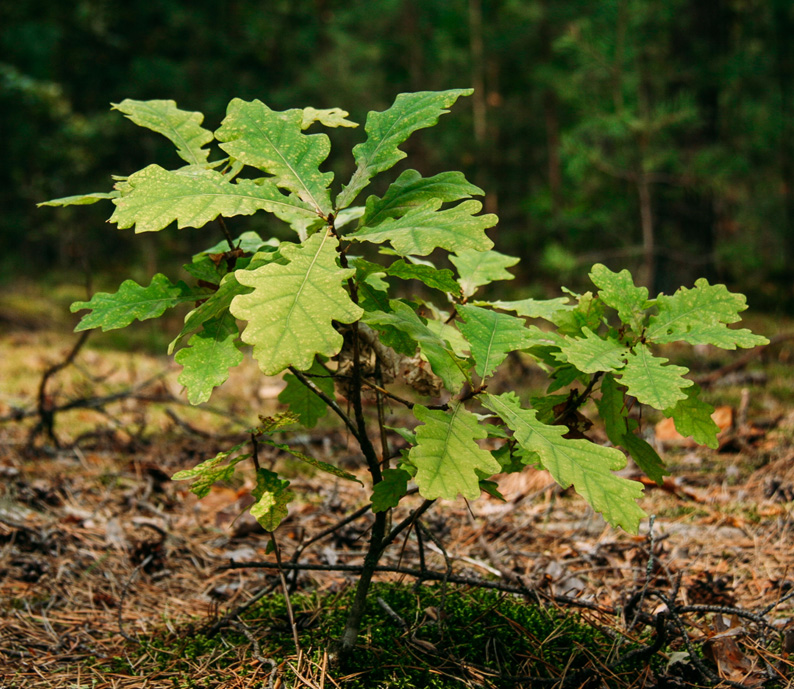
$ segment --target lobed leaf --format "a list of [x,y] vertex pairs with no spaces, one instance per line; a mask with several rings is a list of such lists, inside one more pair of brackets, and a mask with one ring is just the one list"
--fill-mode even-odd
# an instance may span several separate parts
[[227,109],[227,114],[220,127],[215,133],[222,149],[234,158],[274,176],[274,181],[277,186],[293,192],[317,214],[327,216],[331,211],[330,197],[328,188],[333,178],[333,173],[321,173],[318,168],[326,159],[330,151],[330,139],[324,134],[302,134],[303,113],[300,109],[277,113],[258,100],[249,102],[233,98]]
[[157,100],[141,101],[126,99],[120,103],[112,105],[113,109],[121,111],[134,123],[163,135],[175,144],[179,156],[190,165],[201,165],[207,162],[210,151],[203,147],[214,139],[212,132],[201,127],[204,117],[202,113],[179,110],[174,100]]
[[561,352],[561,360],[568,362],[584,373],[590,373],[615,371],[624,367],[629,352],[628,348],[617,340],[609,337],[603,338],[591,331],[588,327],[584,326],[582,330],[583,337],[564,338],[560,346]]
[[129,177],[129,190],[123,195],[113,199],[116,208],[110,220],[123,229],[135,226],[136,233],[161,230],[176,220],[179,229],[186,227],[201,227],[221,215],[227,217],[252,214],[262,209],[272,212],[285,210],[313,220],[316,216],[310,208],[296,197],[284,195],[273,182],[246,180],[231,183],[217,171],[194,167],[176,171],[168,171],[157,165],[150,165]]
[[747,308],[744,295],[729,292],[724,285],[710,285],[706,279],[701,278],[696,281],[694,289],[679,288],[673,296],[660,295],[657,299],[658,313],[650,319],[645,335],[646,340],[661,343],[683,340],[693,344],[712,344],[729,350],[738,347],[750,347],[769,343],[766,338],[751,333],[747,329],[737,330],[730,329],[726,325],[740,320],[739,313]]
[[373,492],[371,498],[373,513],[384,512],[398,505],[400,500],[407,492],[408,481],[412,478],[407,472],[401,469],[385,469],[382,473],[382,480],[373,486]]
[[511,351],[523,349],[530,341],[532,333],[522,319],[492,310],[470,305],[460,305],[456,308],[464,321],[460,324],[461,332],[471,346],[471,353],[475,361],[475,371],[483,379],[491,375]]
[[347,239],[377,243],[389,241],[399,255],[427,255],[437,248],[441,248],[455,252],[467,249],[483,251],[491,248],[494,244],[485,233],[485,229],[492,227],[499,221],[494,214],[476,216],[483,206],[480,202],[472,200],[463,202],[449,209],[439,210],[442,204],[441,200],[435,199],[422,206],[414,208],[401,217],[388,219],[373,227],[363,226],[353,233],[346,236]]
[[[314,427],[319,419],[327,414],[328,408],[325,402],[295,376],[291,374],[285,374],[284,379],[286,386],[278,396],[279,402],[288,406],[289,410],[298,417],[301,425],[309,429]],[[312,374],[312,382],[323,392],[331,398],[334,394],[334,380],[329,375],[325,368],[315,360],[307,373]]]
[[459,251],[454,255],[450,256],[450,261],[457,267],[464,299],[472,296],[480,286],[486,285],[498,280],[510,280],[515,277],[505,269],[518,263],[520,258],[508,256],[492,250],[481,251],[469,249]]
[[196,299],[201,294],[192,290],[183,282],[174,284],[165,276],[158,273],[152,279],[149,285],[144,287],[131,280],[124,281],[116,293],[97,292],[89,301],[80,301],[72,303],[70,309],[72,313],[84,309],[90,309],[91,313],[84,315],[76,327],[75,332],[99,327],[104,331],[126,327],[136,320],[142,321],[161,316],[165,310],[183,302]]
[[176,353],[175,361],[184,367],[177,381],[187,388],[189,402],[195,405],[208,401],[213,389],[226,381],[229,375],[229,369],[237,366],[243,361],[243,355],[236,341],[239,333],[235,320],[227,311],[222,317],[204,322],[202,331],[193,336],[189,341],[187,347]]
[[37,207],[47,206],[58,207],[62,207],[76,205],[91,205],[101,200],[118,198],[121,194],[117,191],[111,192],[97,192],[71,196],[54,199],[44,202],[38,203]]
[[[172,480],[187,480],[198,479],[190,486],[190,491],[200,498],[206,497],[214,483],[221,480],[228,481],[233,476],[235,465],[251,456],[250,454],[241,454],[229,460],[229,457],[243,448],[246,443],[241,443],[228,450],[220,452],[214,457],[204,461],[190,469],[177,472],[172,476]],[[221,464],[228,461],[226,464]]]
[[455,293],[456,294],[460,292],[460,287],[454,277],[452,271],[445,269],[438,269],[433,267],[420,264],[407,263],[401,259],[391,264],[386,270],[386,274],[403,279],[415,279],[419,280],[430,287],[445,292]]
[[354,269],[340,269],[337,263],[337,240],[328,232],[317,232],[301,246],[283,242],[279,251],[288,264],[270,263],[254,270],[237,270],[235,276],[241,285],[254,288],[251,293],[233,297],[230,308],[235,317],[248,321],[241,340],[253,346],[253,355],[265,375],[276,375],[289,366],[302,370],[310,368],[317,354],[331,357],[339,352],[343,343],[342,335],[334,328],[333,322],[350,323],[360,318],[363,309],[354,304],[341,283],[355,273]]
[[417,469],[415,480],[421,495],[426,499],[454,499],[460,494],[469,499],[476,499],[481,493],[478,471],[487,476],[500,472],[500,464],[490,453],[480,448],[475,441],[487,437],[487,432],[478,422],[476,417],[465,409],[462,404],[457,403],[448,411],[430,410],[420,405],[414,406],[413,411],[415,417],[423,424],[416,428],[417,443],[409,452],[409,459]]
[[421,352],[428,361],[433,372],[441,379],[448,390],[457,391],[466,379],[463,361],[455,355],[450,346],[440,335],[433,332],[407,304],[394,300],[390,302],[391,312],[366,312],[362,318],[363,322],[379,330],[384,326],[390,326],[406,334],[418,344]]
[[457,89],[438,92],[428,92],[406,93],[398,95],[393,105],[383,112],[370,112],[367,117],[365,128],[368,140],[355,146],[353,152],[357,167],[349,183],[343,189],[337,199],[336,205],[338,209],[346,208],[375,175],[390,168],[407,155],[398,148],[413,132],[436,124],[440,116],[446,113],[459,97],[473,93],[473,89]]
[[291,483],[287,480],[280,480],[277,474],[264,468],[258,468],[256,477],[258,481],[252,492],[255,501],[249,510],[263,528],[270,532],[274,531],[278,526],[288,515],[288,504],[294,498],[294,494],[288,488]]
[[361,484],[361,481],[354,475],[332,464],[317,459],[303,453],[293,448],[286,444],[278,443],[268,438],[264,438],[260,440],[269,445],[285,452],[305,463],[323,472],[351,481]]
[[626,448],[638,467],[650,478],[656,483],[661,486],[664,480],[664,476],[671,474],[665,467],[661,458],[653,447],[647,442],[633,433],[626,433],[622,439],[621,445]]
[[559,311],[570,311],[576,308],[576,304],[569,303],[569,297],[559,297],[554,299],[540,300],[531,298],[515,301],[500,301],[490,302],[491,307],[499,309],[516,312],[518,316],[529,318],[540,318],[553,322]]
[[382,198],[373,195],[367,198],[365,211],[359,224],[372,227],[389,218],[400,217],[412,209],[423,205],[432,200],[437,199],[444,203],[452,202],[484,194],[483,190],[469,183],[461,172],[444,172],[429,178],[423,178],[418,171],[408,169],[404,171],[390,186]]
[[620,320],[624,323],[631,326],[635,333],[640,333],[644,321],[645,311],[652,304],[648,300],[648,288],[635,286],[630,272],[625,269],[617,273],[610,270],[602,264],[594,264],[589,275],[593,283],[599,287],[599,298],[607,305],[617,310]]
[[697,443],[715,449],[720,445],[717,438],[720,428],[711,416],[714,412],[714,407],[698,398],[701,390],[699,386],[694,384],[685,390],[686,398],[679,400],[674,407],[663,410],[666,417],[672,417],[677,431],[684,437],[690,436]]
[[688,398],[684,388],[691,386],[694,382],[682,377],[688,372],[688,368],[672,365],[666,365],[667,359],[654,356],[647,345],[639,343],[628,356],[626,366],[621,372],[620,382],[627,388],[628,393],[643,403],[662,410],[675,406],[679,400]]
[[573,485],[579,494],[610,523],[633,533],[637,533],[639,522],[645,515],[635,501],[643,495],[642,484],[619,477],[612,472],[625,467],[626,459],[619,450],[601,446],[583,439],[567,439],[562,437],[568,430],[563,427],[544,424],[537,420],[535,411],[522,409],[515,393],[505,393],[498,396],[487,394],[482,404],[498,415],[513,430],[516,441],[526,452],[537,453],[543,466],[563,488]]
[[341,127],[354,128],[359,127],[358,123],[346,119],[350,113],[339,108],[321,109],[318,110],[312,107],[306,107],[301,110],[301,129],[304,130],[311,126],[314,122],[320,122],[323,126],[331,128]]

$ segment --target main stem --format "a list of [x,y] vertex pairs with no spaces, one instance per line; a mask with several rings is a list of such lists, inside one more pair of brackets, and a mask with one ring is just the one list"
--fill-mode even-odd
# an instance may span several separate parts
[[[353,649],[360,630],[362,618],[366,608],[367,597],[371,582],[381,554],[388,520],[388,511],[376,513],[361,574],[357,586],[353,602],[349,610],[345,626],[336,648],[337,661],[343,663]],[[381,468],[377,455],[368,435],[361,397],[362,383],[358,323],[352,324],[353,332],[353,369],[349,392],[358,431],[357,437],[372,479],[373,486],[382,480]],[[352,300],[357,303],[357,292],[355,282],[351,279],[349,283]],[[343,256],[342,264],[347,264]]]

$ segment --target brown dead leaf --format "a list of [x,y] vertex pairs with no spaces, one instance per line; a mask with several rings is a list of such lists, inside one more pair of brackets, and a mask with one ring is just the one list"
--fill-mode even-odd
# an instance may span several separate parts
[[708,639],[704,645],[704,652],[716,665],[720,676],[724,679],[736,682],[740,682],[747,686],[761,686],[765,681],[762,672],[756,671],[756,662],[748,657],[741,649],[736,639],[746,634],[746,630],[741,625],[735,616],[730,619],[723,615],[715,615],[713,623],[715,634]]

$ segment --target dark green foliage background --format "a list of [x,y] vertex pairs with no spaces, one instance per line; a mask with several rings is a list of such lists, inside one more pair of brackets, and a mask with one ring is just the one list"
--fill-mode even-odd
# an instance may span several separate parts
[[[172,168],[180,164],[168,142],[129,123],[108,105],[125,99],[172,98],[180,107],[205,111],[209,128],[216,127],[230,98],[261,99],[273,108],[345,106],[360,123],[368,110],[387,108],[399,92],[475,86],[477,94],[427,138],[418,135],[406,145],[413,166],[426,175],[457,168],[487,191],[486,210],[499,213],[502,223],[493,235],[499,250],[522,257],[522,276],[539,284],[574,283],[595,260],[636,270],[642,266],[640,174],[645,178],[656,241],[654,293],[705,276],[747,293],[753,306],[794,308],[790,265],[794,256],[794,142],[791,119],[794,102],[794,5],[786,0],[607,0],[597,3],[580,0],[381,0],[370,2],[292,0],[213,2],[79,0],[73,3],[29,2],[0,4],[0,205],[0,274],[5,278],[36,269],[113,269],[113,255],[126,266],[137,255],[141,275],[150,275],[169,255],[209,243],[205,232],[168,232],[136,242],[106,224],[110,205],[36,211],[35,202],[66,195],[110,189],[109,171],[125,175],[153,161]],[[360,129],[334,132],[336,152],[363,138]],[[352,161],[343,157],[330,160],[339,184],[352,172]],[[234,221],[235,234],[268,221],[256,216]]]

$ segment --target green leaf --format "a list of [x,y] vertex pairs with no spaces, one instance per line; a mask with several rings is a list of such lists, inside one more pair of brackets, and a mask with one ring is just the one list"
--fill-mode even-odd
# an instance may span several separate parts
[[339,108],[321,109],[319,110],[312,107],[307,107],[302,109],[301,129],[304,130],[311,126],[314,122],[320,122],[323,126],[331,128],[341,127],[354,128],[359,126],[357,123],[347,119],[349,113]]
[[354,269],[340,269],[337,264],[337,240],[328,232],[317,232],[301,246],[283,242],[280,249],[281,256],[289,262],[285,265],[271,263],[254,270],[239,270],[234,273],[241,285],[255,288],[250,294],[238,295],[231,302],[231,312],[238,318],[249,321],[241,336],[243,341],[254,346],[253,355],[265,375],[276,375],[291,365],[302,371],[310,368],[317,354],[331,357],[339,352],[343,343],[342,335],[334,328],[333,322],[350,323],[358,319],[364,311],[351,301],[341,282],[354,274]]
[[595,285],[599,287],[599,298],[607,305],[617,310],[620,320],[624,323],[631,326],[636,334],[641,331],[646,309],[651,305],[648,299],[648,288],[635,286],[630,272],[625,269],[618,273],[612,271],[602,264],[595,264],[591,269],[590,278]]
[[487,437],[486,429],[479,424],[476,417],[458,402],[448,411],[430,410],[420,405],[414,406],[413,411],[415,417],[423,424],[416,428],[417,443],[409,452],[409,459],[417,468],[415,480],[421,495],[426,499],[455,499],[459,493],[469,499],[476,499],[480,494],[478,471],[486,475],[498,473],[501,469],[499,462],[488,452],[480,448],[474,440]]
[[719,445],[717,437],[720,429],[711,416],[714,412],[714,407],[698,398],[701,390],[699,386],[694,384],[685,390],[687,395],[685,399],[679,400],[674,407],[664,410],[665,417],[673,417],[676,429],[682,436],[686,437],[690,436],[696,443],[707,446],[713,449],[717,449]]
[[277,186],[293,192],[319,215],[326,216],[332,211],[328,187],[333,179],[333,172],[321,173],[318,168],[326,159],[330,150],[330,141],[326,134],[302,134],[303,111],[297,110],[275,112],[258,100],[248,102],[234,98],[229,104],[226,117],[215,135],[225,152],[244,163],[273,175]]
[[[234,246],[244,252],[252,254],[265,250],[270,251],[276,251],[280,242],[275,237],[264,241],[256,231],[246,231],[239,235],[237,239],[233,241]],[[226,239],[220,241],[211,247],[194,255],[194,259],[207,255],[224,253],[229,251],[229,245]]]
[[507,501],[498,489],[498,483],[494,481],[484,479],[479,481],[479,484],[481,491],[485,492],[495,498],[503,502]]
[[584,337],[580,338],[566,338],[561,346],[561,360],[569,362],[582,372],[592,374],[592,373],[614,371],[623,367],[629,352],[628,348],[616,340],[608,337],[604,339],[591,331],[588,327],[584,326],[582,330]]
[[163,135],[175,144],[179,156],[190,165],[206,164],[210,151],[203,147],[214,139],[212,132],[200,126],[204,117],[201,112],[191,112],[178,109],[174,100],[157,100],[141,101],[126,99],[119,104],[113,104],[113,109],[121,111],[133,122]]
[[653,447],[643,439],[637,436],[633,433],[626,433],[623,437],[621,445],[626,448],[639,468],[650,478],[659,485],[663,484],[664,476],[669,475],[670,471],[667,471],[661,458]]
[[118,224],[119,230],[135,226],[136,233],[161,230],[176,220],[178,228],[203,226],[220,215],[227,217],[252,214],[260,210],[274,211],[285,208],[312,219],[316,216],[308,206],[297,198],[282,194],[273,182],[266,180],[260,183],[245,179],[230,183],[217,171],[194,167],[176,171],[168,171],[157,165],[150,165],[129,177],[130,191],[115,200],[116,208],[110,220]]
[[626,465],[624,454],[615,448],[607,448],[582,439],[569,440],[562,437],[568,430],[564,427],[543,424],[537,420],[535,410],[523,410],[515,393],[506,393],[498,396],[487,394],[482,404],[498,415],[513,430],[516,441],[526,451],[537,453],[544,467],[562,487],[574,486],[575,490],[610,523],[633,533],[637,533],[639,522],[645,515],[635,501],[642,496],[642,484],[612,474]]
[[412,209],[423,205],[436,198],[444,203],[452,202],[484,194],[483,190],[469,183],[461,172],[444,172],[429,178],[423,178],[418,171],[408,169],[402,172],[395,182],[391,184],[382,199],[374,195],[367,198],[365,212],[359,224],[372,227],[389,218],[400,217]]
[[406,263],[403,258],[391,264],[386,270],[387,274],[396,277],[403,279],[415,279],[419,280],[430,287],[444,292],[459,293],[460,287],[454,277],[452,271],[445,269],[437,269],[426,265]]
[[224,263],[216,265],[208,256],[204,255],[189,264],[184,264],[182,269],[197,280],[201,280],[208,284],[219,285],[224,275],[226,264]]
[[257,501],[250,507],[250,511],[265,531],[273,532],[278,526],[288,515],[288,504],[294,498],[294,494],[288,488],[290,481],[279,479],[277,474],[264,468],[258,468],[257,473],[257,483],[251,494]]
[[37,207],[47,206],[58,207],[62,207],[76,205],[90,205],[95,203],[100,200],[113,199],[121,196],[118,191],[105,193],[103,192],[97,192],[71,196],[54,199],[44,202],[38,203]]
[[407,484],[411,477],[407,472],[401,469],[385,469],[382,474],[382,480],[373,486],[373,492],[371,498],[373,513],[384,512],[398,505],[400,500],[407,492]]
[[711,345],[728,350],[734,350],[738,347],[743,348],[751,348],[769,343],[768,338],[752,333],[748,328],[736,329],[720,323],[713,324],[705,323],[689,326],[686,332],[675,335],[671,335],[667,338],[656,338],[657,342],[681,340],[696,345]]
[[239,332],[234,318],[228,312],[219,318],[205,322],[202,332],[196,334],[188,341],[188,346],[176,354],[175,361],[184,367],[177,381],[188,389],[188,401],[194,405],[206,402],[210,397],[213,389],[226,381],[229,375],[228,370],[240,364],[244,357],[236,342]]
[[303,462],[319,470],[350,481],[356,482],[360,484],[362,483],[356,476],[332,464],[317,459],[303,453],[293,448],[286,444],[278,443],[268,438],[262,438],[261,441],[271,446],[279,449],[289,454]]
[[636,398],[641,402],[657,409],[662,410],[675,406],[679,400],[686,399],[687,395],[683,388],[693,385],[693,381],[682,377],[689,372],[687,368],[671,365],[665,365],[668,360],[664,358],[654,356],[648,346],[641,343],[635,346],[635,351],[629,354],[625,368],[621,372],[620,382],[628,389],[628,393]]
[[426,321],[427,328],[437,336],[446,341],[454,354],[461,358],[467,358],[471,348],[469,343],[459,330],[451,323],[446,322],[446,315],[442,318],[428,318]]
[[385,220],[373,228],[365,226],[346,236],[347,239],[377,243],[389,241],[399,255],[427,255],[437,248],[458,252],[465,249],[486,250],[491,248],[493,244],[484,231],[498,223],[498,218],[492,214],[476,216],[483,206],[479,201],[465,201],[452,208],[439,210],[442,201],[435,199],[420,207],[414,208],[400,218]]
[[93,295],[90,301],[80,301],[72,303],[70,309],[73,312],[84,309],[90,309],[92,313],[84,315],[76,327],[75,332],[99,327],[104,331],[122,328],[131,324],[136,319],[141,321],[161,316],[166,310],[180,303],[198,298],[198,294],[190,290],[184,282],[174,284],[165,276],[158,273],[153,277],[149,286],[144,287],[131,280],[124,281],[115,294],[100,292]]
[[[241,443],[226,451],[220,452],[214,457],[197,465],[192,469],[177,472],[172,476],[172,480],[186,480],[197,479],[189,489],[200,498],[205,497],[210,491],[213,484],[218,481],[229,481],[234,473],[235,465],[251,456],[250,454],[239,455],[229,460],[230,456],[244,447],[247,443]],[[225,465],[221,463],[228,461]]]
[[617,383],[613,375],[608,373],[602,379],[600,388],[602,397],[596,402],[600,416],[605,424],[605,428],[608,438],[613,445],[622,445],[624,435],[634,429],[629,427],[628,411],[625,402],[624,391]]
[[[307,428],[313,428],[319,419],[326,415],[328,409],[326,403],[296,377],[291,374],[285,374],[284,379],[286,386],[278,396],[279,402],[288,406],[290,411],[298,416],[301,424]],[[334,396],[334,381],[323,366],[315,361],[307,373],[312,375],[311,380],[320,390],[330,397]]]
[[750,347],[769,343],[766,338],[756,335],[745,329],[739,330],[730,329],[726,325],[740,320],[739,313],[747,308],[744,295],[729,292],[724,285],[710,285],[706,279],[697,280],[693,289],[679,288],[673,296],[660,295],[657,299],[658,314],[651,318],[645,334],[646,339],[660,344],[682,340],[695,344],[711,344],[727,349],[739,347]]
[[559,297],[553,299],[541,300],[529,298],[524,300],[512,301],[478,302],[477,303],[489,304],[494,308],[516,312],[518,316],[529,318],[541,318],[552,322],[559,311],[569,311],[576,308],[576,304],[569,304],[569,297]]
[[451,391],[457,391],[466,379],[463,362],[454,354],[447,342],[438,335],[431,331],[409,305],[395,300],[390,302],[391,312],[366,312],[361,321],[379,330],[383,326],[391,326],[408,335],[417,343],[422,353],[430,364],[431,369],[443,382],[446,388]]
[[581,295],[577,295],[579,302],[574,309],[557,310],[552,320],[557,327],[559,334],[570,336],[579,336],[583,334],[583,328],[587,327],[594,332],[598,330],[604,318],[605,311],[603,303],[598,297],[594,297],[590,291]]
[[423,92],[400,94],[390,108],[382,112],[370,112],[367,117],[365,128],[368,137],[366,141],[354,147],[353,152],[357,167],[348,185],[344,187],[336,202],[337,209],[347,208],[375,175],[390,168],[407,155],[398,148],[415,131],[435,125],[439,117],[447,112],[459,97],[473,93],[473,89],[457,89],[439,92]]
[[458,305],[458,312],[464,321],[459,326],[462,333],[471,346],[471,352],[476,364],[475,369],[478,375],[483,379],[491,375],[511,351],[522,349],[529,342],[528,337],[531,333],[523,320],[503,313],[470,305]]
[[464,298],[472,296],[479,287],[498,280],[510,280],[515,277],[505,269],[519,263],[519,258],[508,256],[492,250],[485,251],[469,250],[463,250],[450,257],[450,261],[457,267]]

